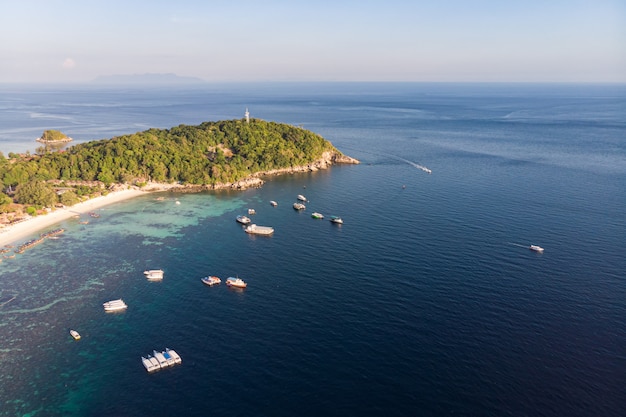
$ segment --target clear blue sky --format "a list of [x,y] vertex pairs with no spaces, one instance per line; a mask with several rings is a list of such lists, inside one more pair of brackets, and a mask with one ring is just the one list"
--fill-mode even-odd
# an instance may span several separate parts
[[202,78],[207,81],[490,81],[568,82],[626,82],[626,0],[492,0],[375,1],[365,0],[283,0],[177,0],[0,0],[0,82],[85,82],[101,75],[157,73],[171,73]]

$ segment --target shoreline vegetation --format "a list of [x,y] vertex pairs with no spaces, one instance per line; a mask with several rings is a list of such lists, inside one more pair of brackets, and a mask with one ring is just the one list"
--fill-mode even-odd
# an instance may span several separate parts
[[[149,193],[166,191],[187,193],[214,190],[242,190],[262,186],[266,177],[326,169],[335,164],[359,164],[358,160],[342,154],[321,136],[294,126],[258,121],[251,123],[237,121],[214,123],[235,123],[239,128],[228,134],[219,134],[219,142],[203,143],[201,159],[221,160],[222,164],[200,167],[212,173],[230,171],[230,164],[247,166],[235,175],[218,177],[221,181],[207,181],[205,176],[203,181],[184,181],[180,177],[189,179],[189,171],[178,171],[176,178],[165,176],[156,180],[151,176],[134,176],[126,170],[116,178],[127,181],[115,181],[115,168],[99,166],[99,170],[108,169],[106,179],[99,175],[97,168],[92,177],[75,176],[70,179],[61,166],[56,177],[34,179],[53,191],[54,197],[51,204],[14,204],[15,194],[27,189],[25,183],[30,184],[35,180],[21,176],[21,182],[12,182],[12,171],[18,170],[22,163],[50,169],[49,160],[63,161],[64,157],[85,167],[81,160],[75,158],[85,147],[89,152],[89,159],[97,159],[98,153],[93,150],[104,150],[113,145],[117,151],[117,164],[123,163],[124,157],[130,155],[141,160],[146,164],[145,155],[128,147],[119,147],[120,138],[91,142],[74,146],[67,151],[44,155],[37,158],[27,155],[7,161],[3,155],[0,169],[5,201],[3,213],[0,217],[0,247],[12,244],[50,226],[71,218],[92,212],[98,208]],[[90,193],[64,202],[63,194],[74,194],[74,190],[88,188]],[[215,133],[214,124],[204,123],[196,128]],[[184,158],[191,164],[197,155],[179,155],[178,158]],[[255,158],[241,157],[243,149],[252,154],[257,150]],[[169,141],[180,142],[180,138],[172,137],[170,129],[165,136]],[[186,139],[199,133],[184,125],[188,134]],[[249,128],[255,124],[260,128],[261,133],[257,134]],[[103,161],[113,162],[111,156],[105,151]],[[149,131],[149,139],[154,138],[157,128]],[[272,133],[272,128],[281,132],[278,136]],[[25,207],[30,208],[24,213],[18,213]],[[198,145],[190,147],[197,153]],[[13,195],[9,201],[9,196],[13,189]],[[134,134],[129,137],[136,137],[141,134]],[[269,152],[267,142],[271,142]],[[285,159],[285,154],[293,157]],[[42,194],[38,189],[36,195]],[[278,160],[282,163],[271,163]],[[140,142],[141,136],[135,142]],[[309,143],[310,138],[314,144]]]

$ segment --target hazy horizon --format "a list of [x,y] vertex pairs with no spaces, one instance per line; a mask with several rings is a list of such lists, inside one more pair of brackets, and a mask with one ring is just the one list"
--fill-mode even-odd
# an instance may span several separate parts
[[[102,82],[98,81],[99,76],[93,79],[73,81],[52,81],[4,82],[0,81],[0,86],[9,89],[13,86],[52,87],[50,88],[75,86],[101,88],[124,88],[134,86],[138,88],[145,86],[162,87],[194,87],[201,86],[212,87],[227,86],[264,85],[286,85],[330,85],[372,84],[391,85],[396,84],[451,85],[552,85],[626,86],[626,81],[606,81],[602,80],[594,81],[471,81],[417,81],[395,80],[390,81],[368,80],[351,81],[347,80],[332,81],[318,80],[230,80],[216,81],[206,80],[196,77],[181,76],[181,77],[196,80],[179,82],[171,80],[157,81],[149,79],[143,80],[139,78],[120,81]],[[147,73],[145,74],[114,74],[110,77],[140,77],[146,75],[161,75],[157,74]],[[179,76],[176,74],[166,74],[168,75]]]
[[100,76],[139,74],[176,74],[182,77],[194,77],[210,83],[241,82],[513,82],[626,83],[626,4],[616,0],[595,2],[570,1],[507,3],[486,0],[468,2],[457,0],[437,2],[391,0],[383,4],[373,1],[320,1],[310,4],[270,1],[209,2],[187,1],[173,3],[162,1],[109,2],[105,3],[33,0],[28,2],[5,2],[0,20],[0,83],[87,83]]

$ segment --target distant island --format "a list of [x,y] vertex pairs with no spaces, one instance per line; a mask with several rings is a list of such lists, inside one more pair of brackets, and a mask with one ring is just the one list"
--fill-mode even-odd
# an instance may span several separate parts
[[181,76],[171,73],[147,73],[143,74],[124,74],[100,76],[94,79],[92,83],[107,85],[186,85],[206,83],[204,80],[194,77]]
[[[24,214],[34,214],[60,206],[71,206],[79,202],[116,190],[132,188],[146,191],[167,189],[188,192],[224,189],[243,189],[262,186],[263,177],[288,173],[317,171],[338,163],[359,164],[357,160],[344,155],[329,142],[319,135],[300,127],[250,118],[246,115],[244,119],[208,122],[195,126],[181,125],[167,129],[153,129],[107,139],[78,144],[61,151],[46,151],[38,155],[10,153],[7,159],[0,152],[0,177],[2,188],[0,195],[0,223],[7,224],[20,220]],[[63,134],[45,131],[43,140],[59,140]]]
[[45,130],[40,138],[35,139],[40,142],[48,144],[57,143],[69,142],[73,140],[72,138],[57,130]]

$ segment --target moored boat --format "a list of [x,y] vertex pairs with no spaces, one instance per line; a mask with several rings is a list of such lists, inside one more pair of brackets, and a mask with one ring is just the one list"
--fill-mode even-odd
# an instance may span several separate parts
[[76,331],[74,330],[70,330],[70,335],[76,340],[80,340],[81,338],[80,334]]
[[317,219],[323,219],[324,217],[321,213],[317,212],[315,212],[311,214],[311,217]]
[[164,276],[164,271],[159,269],[157,270],[148,270],[144,271],[144,274],[148,280],[162,280]]
[[238,215],[236,218],[237,222],[238,222],[242,224],[249,224],[251,221],[251,219],[244,215]]
[[251,208],[248,209],[248,214],[251,215],[257,214],[256,213],[255,209]]
[[236,277],[229,277],[226,281],[226,285],[230,287],[239,288],[245,288],[247,287],[247,283],[240,278]]
[[251,224],[245,228],[246,233],[252,234],[263,235],[271,235],[274,231],[275,230],[271,227],[265,226],[259,226],[255,224]]
[[182,363],[182,359],[180,357],[177,353],[177,352],[172,349],[166,348],[164,354],[164,355],[169,362],[173,362],[174,364],[178,364]]
[[296,196],[298,197],[297,198],[298,200],[306,202],[307,200],[305,196],[300,194]]
[[542,253],[544,250],[545,249],[537,245],[530,245],[529,249],[536,252]]
[[153,372],[160,369],[161,367],[156,359],[149,355],[146,357],[142,357],[142,362],[144,366],[148,372]]
[[274,208],[275,207],[279,204],[275,201],[274,200],[270,201],[270,206],[271,204]]
[[302,210],[306,209],[306,206],[304,204],[296,202],[296,203],[293,204],[293,208],[296,210]]
[[221,279],[219,277],[215,276],[208,276],[201,278],[201,280],[204,284],[211,286],[216,285],[221,283]]
[[148,372],[152,372],[171,366],[182,363],[181,357],[172,349],[166,348],[164,351],[158,352],[154,349],[152,356],[148,354],[146,358],[142,356],[142,363]]
[[127,306],[122,299],[116,299],[118,300],[114,300],[107,302],[103,303],[104,310],[107,312],[111,312],[124,310],[128,307]]
[[343,224],[343,221],[341,217],[337,216],[331,216],[330,219],[331,222],[334,223],[339,224]]

